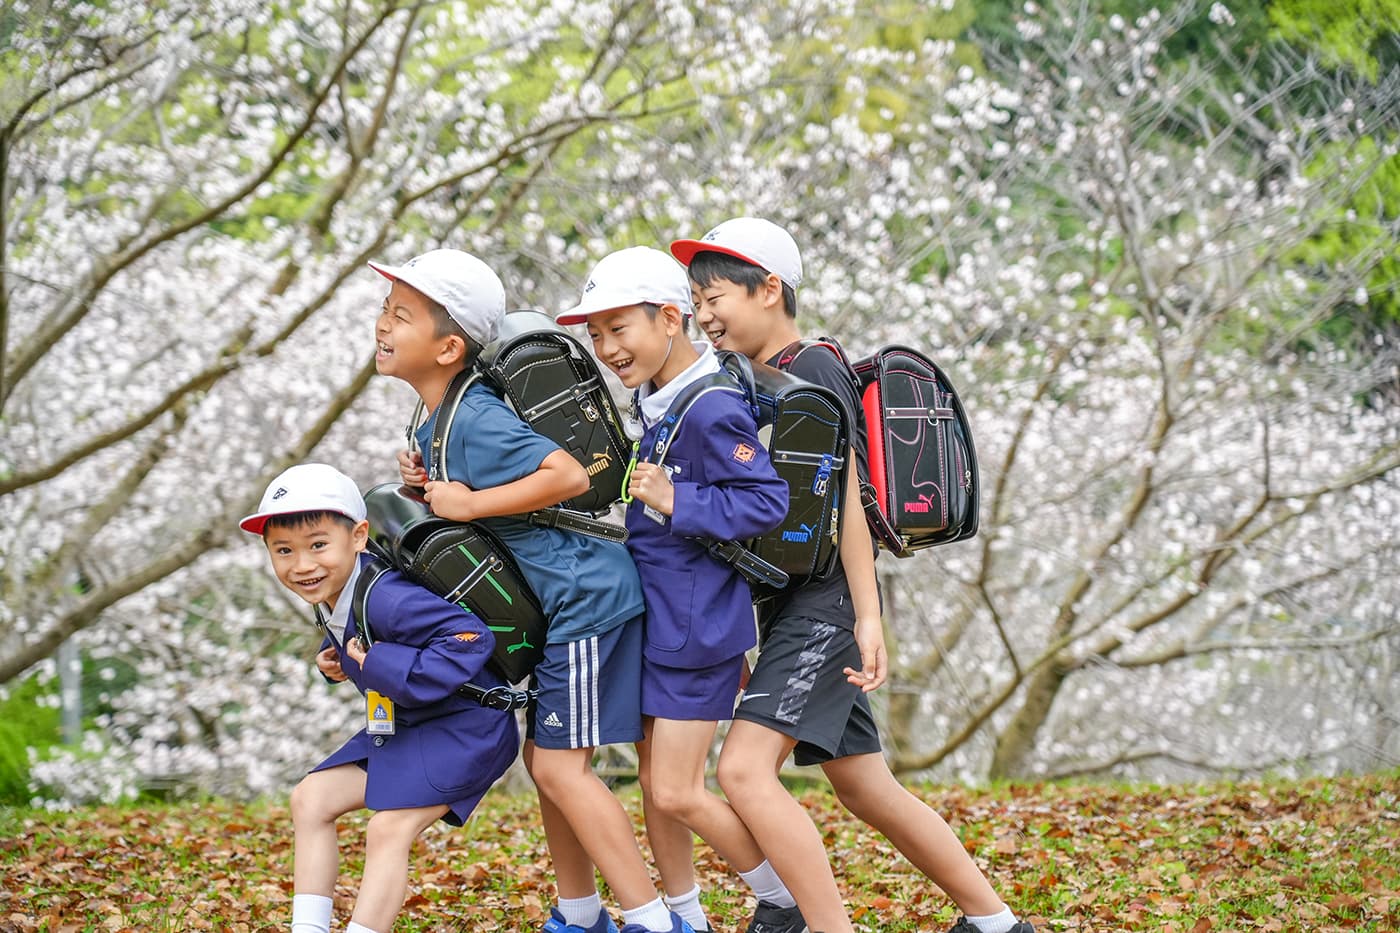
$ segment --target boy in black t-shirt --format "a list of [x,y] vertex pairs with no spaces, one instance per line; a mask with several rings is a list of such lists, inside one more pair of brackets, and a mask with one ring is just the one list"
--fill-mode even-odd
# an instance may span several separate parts
[[[842,803],[861,820],[882,833],[965,912],[952,933],[1033,933],[1000,899],[942,817],[902,786],[889,771],[866,694],[884,683],[887,667],[873,545],[859,501],[858,481],[867,475],[863,410],[847,371],[833,353],[816,350],[795,357],[788,368],[795,376],[834,389],[846,409],[855,436],[841,517],[838,565],[825,580],[802,584],[761,606],[760,653],[722,749],[717,776],[726,795],[788,887],[810,930],[830,933],[853,931],[817,829],[779,779],[779,770],[790,752],[799,765],[820,764]],[[723,222],[699,240],[677,240],[670,245],[673,255],[689,268],[697,322],[716,346],[774,366],[800,335],[796,325],[796,289],[803,275],[800,254],[790,234],[765,219],[742,217]]]

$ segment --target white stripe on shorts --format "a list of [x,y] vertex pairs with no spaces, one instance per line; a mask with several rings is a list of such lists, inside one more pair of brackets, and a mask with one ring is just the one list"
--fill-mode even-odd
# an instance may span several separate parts
[[596,747],[599,743],[600,733],[598,683],[598,637],[593,637],[570,643],[569,678],[570,712],[570,743],[572,747]]

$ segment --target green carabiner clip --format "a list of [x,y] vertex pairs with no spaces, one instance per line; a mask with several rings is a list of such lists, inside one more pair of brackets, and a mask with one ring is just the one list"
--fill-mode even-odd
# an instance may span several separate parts
[[631,504],[633,497],[628,492],[628,487],[630,482],[630,478],[638,461],[639,441],[634,441],[630,459],[622,479],[620,499],[624,504]]

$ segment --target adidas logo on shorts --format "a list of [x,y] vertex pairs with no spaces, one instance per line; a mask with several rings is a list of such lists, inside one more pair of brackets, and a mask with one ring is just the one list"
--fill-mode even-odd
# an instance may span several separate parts
[[542,725],[551,728],[562,728],[563,724],[555,711],[550,711],[542,721]]

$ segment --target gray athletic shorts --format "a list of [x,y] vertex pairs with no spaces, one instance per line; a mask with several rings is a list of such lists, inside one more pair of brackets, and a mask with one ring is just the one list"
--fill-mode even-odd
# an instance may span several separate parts
[[795,739],[794,761],[801,766],[819,764],[838,758],[881,751],[878,731],[866,694],[846,680],[844,667],[861,668],[860,652],[850,628],[808,616],[779,616],[766,629],[756,665],[732,718],[750,721]]

